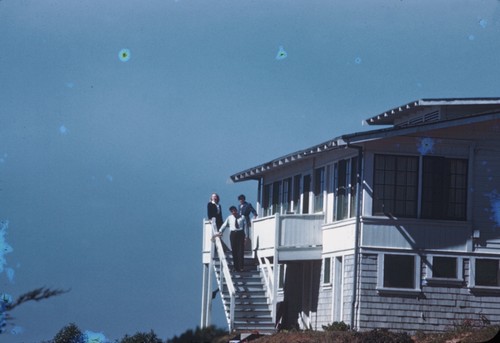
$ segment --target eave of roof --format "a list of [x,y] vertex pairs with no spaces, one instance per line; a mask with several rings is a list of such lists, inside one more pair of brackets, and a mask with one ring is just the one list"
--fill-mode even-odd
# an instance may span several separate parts
[[348,134],[343,135],[311,147],[288,154],[270,161],[234,174],[231,176],[232,182],[239,182],[258,179],[268,171],[289,164],[312,157],[318,154],[337,149],[347,148],[353,144],[359,144],[373,140],[381,139],[391,137],[412,134],[432,130],[490,120],[495,119],[500,119],[500,112],[492,112],[494,113],[481,114],[473,116],[457,118],[428,123],[416,126],[402,127],[392,127]]
[[436,106],[456,106],[473,105],[477,106],[488,105],[500,105],[500,98],[496,97],[486,97],[484,98],[426,98],[410,102],[406,104],[396,107],[377,115],[367,119],[364,121],[369,125],[393,125],[395,119],[404,115],[431,107]]

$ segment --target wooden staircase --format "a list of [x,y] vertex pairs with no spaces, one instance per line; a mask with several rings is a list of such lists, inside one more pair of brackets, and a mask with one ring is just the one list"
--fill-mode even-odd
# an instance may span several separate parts
[[[261,334],[271,334],[276,332],[272,316],[271,307],[268,300],[265,283],[261,275],[260,270],[254,263],[254,260],[250,258],[245,258],[245,272],[231,272],[231,277],[236,291],[235,300],[233,330],[237,332],[252,332],[256,331]],[[223,282],[221,296],[226,316],[229,323],[230,303],[230,296],[225,282]],[[215,272],[219,286],[221,277],[220,272],[220,260],[216,257],[214,261],[214,266]],[[225,256],[230,266],[232,266],[232,260],[231,253],[226,253]]]

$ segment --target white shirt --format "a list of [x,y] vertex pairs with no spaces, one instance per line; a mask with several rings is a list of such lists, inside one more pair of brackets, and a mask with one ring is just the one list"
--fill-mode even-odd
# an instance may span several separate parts
[[[246,220],[244,216],[241,216],[237,218],[233,215],[229,215],[226,219],[220,228],[219,231],[221,234],[228,226],[230,229],[230,231],[240,231],[244,230],[245,233],[248,237],[248,233]],[[236,220],[238,223],[239,228],[236,227]]]

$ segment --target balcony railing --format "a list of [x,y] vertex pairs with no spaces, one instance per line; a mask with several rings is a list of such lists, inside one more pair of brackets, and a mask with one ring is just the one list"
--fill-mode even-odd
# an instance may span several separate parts
[[286,249],[288,250],[296,248],[304,249],[311,248],[316,248],[322,246],[322,237],[321,226],[324,221],[324,214],[288,214],[284,215],[276,214],[274,216],[259,218],[253,221],[251,235],[253,248],[260,251]]

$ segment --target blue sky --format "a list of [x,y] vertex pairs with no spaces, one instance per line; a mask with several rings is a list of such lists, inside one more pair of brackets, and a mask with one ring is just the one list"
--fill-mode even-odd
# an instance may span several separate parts
[[[418,98],[500,96],[500,2],[495,0],[272,0],[119,0],[1,0],[0,7],[0,219],[10,221],[6,238],[13,251],[3,256],[15,275],[11,281],[5,270],[0,274],[0,290],[15,295],[42,286],[72,290],[68,293],[39,303],[25,305],[12,312],[23,332],[16,336],[2,334],[2,342],[32,342],[52,338],[59,329],[73,321],[83,330],[101,332],[110,339],[152,329],[165,340],[199,325],[201,302],[201,226],[210,192],[219,192],[223,208],[236,203],[237,194],[244,193],[254,203],[257,191],[254,183],[231,184],[228,180],[231,174],[336,136],[368,129],[361,120]],[[118,56],[122,48],[130,50],[130,59],[124,63]],[[218,326],[225,325],[219,311],[214,318]],[[281,47],[287,57],[276,59]]]

